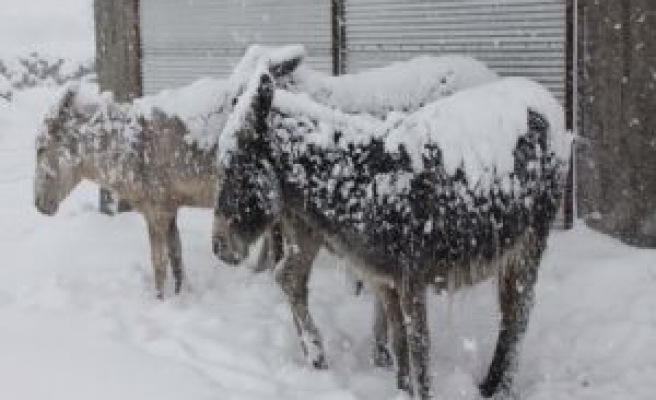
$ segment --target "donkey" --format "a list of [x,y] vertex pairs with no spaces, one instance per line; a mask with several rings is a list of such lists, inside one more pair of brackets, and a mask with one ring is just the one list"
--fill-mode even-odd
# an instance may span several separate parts
[[562,192],[562,176],[568,153],[568,137],[563,127],[562,110],[555,99],[542,87],[525,79],[507,79],[461,92],[436,102],[404,118],[384,124],[372,118],[349,116],[313,103],[306,97],[275,89],[271,76],[261,68],[240,98],[232,116],[219,140],[219,159],[222,164],[214,215],[229,225],[231,254],[243,260],[249,245],[276,221],[292,220],[318,236],[336,252],[349,258],[352,265],[381,293],[391,332],[393,349],[396,360],[398,387],[427,399],[432,397],[429,369],[429,342],[425,297],[428,284],[455,288],[497,276],[499,281],[500,328],[494,357],[480,389],[485,397],[510,394],[517,364],[519,343],[527,327],[539,265]]
[[212,151],[204,151],[196,145],[188,143],[183,139],[188,130],[179,118],[156,112],[148,119],[137,114],[130,104],[103,103],[102,97],[91,100],[79,98],[77,86],[67,89],[60,102],[45,120],[44,129],[37,137],[36,152],[35,205],[38,210],[47,215],[54,215],[62,202],[82,179],[87,179],[112,190],[128,201],[144,218],[147,225],[151,249],[151,258],[157,296],[162,299],[169,263],[175,282],[175,292],[179,293],[185,280],[181,254],[181,244],[176,218],[178,208],[185,206],[212,207],[217,174]]
[[[99,93],[96,86],[89,84],[70,84],[58,103],[46,117],[42,132],[36,138],[35,206],[44,214],[53,215],[60,204],[82,179],[88,179],[115,192],[143,215],[147,224],[157,297],[162,298],[169,264],[174,278],[175,293],[179,293],[186,280],[181,255],[181,246],[176,216],[180,207],[212,207],[218,178],[215,159],[216,141],[212,134],[217,129],[221,129],[234,106],[235,97],[246,83],[241,75],[250,76],[249,63],[254,63],[265,54],[260,50],[245,54],[240,71],[227,79],[202,79],[182,88],[136,99],[131,103],[116,103],[109,93]],[[266,50],[272,76],[279,80],[296,68],[303,58],[304,50],[301,46],[288,46]],[[265,240],[257,259],[259,265],[268,263],[269,235],[265,235]]]
[[[496,80],[498,76],[482,63],[472,58],[463,56],[424,56],[352,74],[329,76],[309,68],[302,63],[304,51],[298,48],[286,57],[272,57],[278,61],[270,62],[269,71],[280,71],[280,60],[286,60],[284,66],[285,74],[277,74],[276,87],[295,92],[307,94],[314,101],[347,113],[369,113],[382,121],[395,113],[405,113],[415,111],[423,105],[467,88]],[[275,271],[275,278],[289,302],[302,347],[309,363],[317,368],[325,368],[326,364],[321,337],[309,311],[307,286],[313,262],[321,247],[331,249],[321,238],[294,218],[280,220],[271,232],[278,239],[265,242],[272,244],[270,259],[281,261]],[[373,362],[377,366],[386,367],[391,365],[391,357],[387,349],[387,330],[385,313],[381,301],[376,301]],[[218,216],[214,220],[213,247],[215,254],[228,264],[234,263],[237,258],[230,252],[228,224]],[[249,48],[236,69],[236,74],[246,75],[254,70],[259,62],[265,62],[274,50],[255,45]]]

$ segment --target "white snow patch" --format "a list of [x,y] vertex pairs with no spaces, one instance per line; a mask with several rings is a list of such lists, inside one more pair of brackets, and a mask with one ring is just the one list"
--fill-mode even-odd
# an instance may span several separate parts
[[236,92],[229,81],[211,78],[203,78],[181,88],[163,91],[157,94],[136,99],[134,103],[137,112],[147,118],[152,118],[153,113],[157,110],[171,116],[176,116],[181,119],[189,131],[188,141],[197,143],[203,147],[208,148],[216,143],[216,132],[222,130],[232,109],[232,101]]
[[367,113],[382,117],[393,111],[413,111],[437,99],[448,96],[466,88],[494,81],[499,77],[483,63],[470,57],[458,55],[446,55],[442,56],[421,56],[405,61],[393,63],[383,67],[365,70],[357,73],[333,76],[316,71],[302,65],[293,75],[294,90],[307,93],[317,102],[334,107],[349,113]]
[[179,118],[185,125],[188,131],[188,140],[204,148],[211,148],[216,137],[215,131],[221,130],[230,111],[225,105],[231,106],[228,81],[207,78],[178,89],[164,91],[158,94],[135,99],[133,103],[123,103],[115,102],[112,92],[100,92],[98,84],[91,82],[78,82],[72,83],[59,90],[58,100],[51,106],[47,117],[54,117],[59,110],[66,93],[70,92],[74,93],[72,107],[83,115],[91,115],[88,126],[77,127],[85,134],[92,135],[98,133],[101,126],[108,131],[113,129],[131,139],[140,128],[138,122],[140,118],[151,120],[157,112]]
[[[321,252],[310,282],[310,307],[323,336],[330,369],[317,372],[305,364],[287,303],[269,274],[254,275],[246,269],[230,268],[217,262],[211,254],[211,211],[184,209],[179,218],[184,255],[194,292],[160,302],[154,299],[146,226],[136,212],[109,217],[97,213],[97,187],[86,183],[76,190],[54,217],[43,217],[33,207],[34,141],[40,120],[57,94],[49,88],[19,93],[13,103],[0,105],[0,272],[0,373],[3,399],[40,400],[44,398],[74,400],[105,399],[237,399],[241,400],[402,399],[395,387],[395,373],[370,366],[373,299],[370,293],[355,298],[345,286],[343,272],[333,266],[343,263]],[[550,241],[538,280],[536,301],[521,355],[517,388],[523,400],[572,399],[651,400],[656,374],[656,250],[634,249],[583,227],[567,232],[555,232]],[[497,312],[493,285],[489,283],[449,297],[430,294],[431,368],[436,399],[478,399],[477,387],[489,364],[497,334]]]
[[428,105],[412,114],[387,134],[386,145],[390,151],[397,150],[399,145],[403,145],[410,154],[415,170],[421,170],[423,162],[422,158],[428,144],[437,144],[442,152],[444,165],[449,174],[454,174],[456,169],[462,167],[472,185],[488,185],[487,179],[507,175],[513,170],[514,157],[513,153],[519,137],[528,132],[528,110],[534,111],[545,117],[549,125],[549,147],[563,164],[567,164],[572,137],[565,129],[563,109],[554,97],[543,86],[524,78],[505,78],[491,83],[467,89]]
[[57,400],[81,399],[112,400],[118,399],[129,400],[158,399],[164,400],[209,399],[221,391],[220,385],[215,384],[192,369],[178,363],[172,363],[164,358],[138,351],[129,342],[114,339],[100,329],[90,327],[86,318],[69,313],[46,312],[37,310],[25,314],[11,307],[1,307],[0,318],[3,322],[3,328],[0,332],[0,350],[4,356],[0,360],[0,372],[3,396],[9,399],[32,400],[48,399]]

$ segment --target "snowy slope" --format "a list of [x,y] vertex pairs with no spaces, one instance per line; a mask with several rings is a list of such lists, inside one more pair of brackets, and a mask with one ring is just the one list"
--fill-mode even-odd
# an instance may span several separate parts
[[[373,368],[368,361],[371,337],[372,296],[353,297],[340,261],[322,254],[311,283],[311,307],[323,332],[331,369],[317,372],[304,364],[287,304],[268,273],[256,275],[247,269],[231,268],[216,261],[210,251],[211,213],[207,210],[184,210],[180,222],[186,262],[194,292],[160,302],[153,297],[145,224],[136,213],[107,217],[96,212],[96,188],[88,182],[77,189],[55,217],[40,216],[32,206],[33,142],[40,120],[56,94],[50,89],[36,89],[18,94],[12,104],[0,104],[0,355],[0,398],[13,400],[70,399],[265,399],[398,399],[393,372]],[[558,232],[552,237],[538,284],[537,302],[523,351],[518,384],[523,399],[653,399],[656,365],[656,251],[633,249],[581,227],[569,232]],[[475,384],[481,379],[490,360],[496,335],[494,287],[489,283],[451,297],[431,297],[432,368],[436,399],[479,399]]]

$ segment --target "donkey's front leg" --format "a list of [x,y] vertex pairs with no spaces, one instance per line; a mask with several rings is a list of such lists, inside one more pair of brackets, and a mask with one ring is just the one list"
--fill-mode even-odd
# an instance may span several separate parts
[[480,386],[481,393],[484,397],[507,398],[513,398],[513,380],[517,370],[519,348],[522,337],[527,329],[530,310],[532,306],[534,295],[534,288],[537,278],[541,249],[533,245],[529,245],[524,254],[508,266],[500,277],[499,282],[499,302],[501,313],[500,327],[494,356],[485,380]]
[[294,322],[298,332],[302,347],[308,362],[316,368],[323,369],[327,367],[326,359],[321,336],[309,311],[308,300],[308,283],[313,262],[320,248],[320,241],[311,234],[296,232],[297,227],[291,230],[288,226],[285,230],[285,239],[289,242],[285,247],[285,254],[276,271],[276,279],[290,304]]
[[177,225],[177,218],[175,213],[174,213],[168,223],[167,240],[168,254],[172,272],[175,282],[175,293],[179,295],[182,285],[186,281],[182,259],[182,255],[181,242],[179,232]]
[[169,225],[171,218],[168,214],[157,212],[144,213],[148,229],[150,244],[152,269],[153,269],[157,297],[162,300],[164,293],[164,289],[167,273],[167,267],[169,262],[168,251],[168,237]]
[[[429,355],[430,348],[428,327],[427,323],[426,300],[426,286],[417,282],[404,282],[400,294],[400,300],[409,351],[411,387],[415,389],[422,400],[432,399],[430,372]],[[405,278],[410,281],[413,278]]]

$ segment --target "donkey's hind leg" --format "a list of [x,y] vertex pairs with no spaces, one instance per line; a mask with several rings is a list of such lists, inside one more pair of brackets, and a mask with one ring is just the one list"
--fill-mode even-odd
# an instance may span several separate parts
[[168,222],[167,241],[168,253],[172,274],[174,278],[175,288],[175,293],[179,294],[181,290],[182,286],[186,279],[185,278],[182,256],[181,242],[179,232],[177,225],[177,218],[175,213]]
[[[414,283],[411,279],[406,278],[402,285],[403,286],[400,292],[400,301],[407,342],[410,364],[410,379],[409,386],[415,389],[421,400],[427,400],[432,398],[429,356],[430,345],[428,327],[426,305],[426,286],[418,281]],[[398,378],[402,378],[401,373]]]
[[519,346],[528,324],[528,320],[534,297],[534,287],[536,282],[540,258],[544,247],[542,241],[528,239],[523,242],[522,247],[516,257],[513,258],[499,276],[499,303],[501,314],[500,328],[494,356],[486,378],[480,386],[481,394],[485,397],[491,397],[497,395],[505,398],[513,397],[512,384],[517,369]]
[[398,290],[385,286],[380,286],[378,292],[380,302],[384,308],[384,314],[386,318],[386,327],[391,336],[391,344],[397,371],[397,385],[399,389],[410,392],[410,381],[409,376],[410,372],[409,361],[409,353],[407,337],[404,322],[403,315],[401,310],[400,301]]
[[[388,325],[389,319],[385,295],[382,291],[387,289],[380,289],[375,297],[374,328],[374,345],[372,359],[375,366],[383,368],[388,368],[392,366],[393,360],[388,348],[388,335],[390,327]],[[391,328],[396,329],[393,325]]]
[[308,362],[316,368],[323,369],[327,367],[326,359],[321,336],[309,311],[308,300],[308,282],[313,262],[319,250],[321,242],[309,232],[305,232],[306,228],[285,226],[285,238],[292,243],[286,246],[284,257],[276,271],[276,279],[290,304],[294,322],[298,332],[302,347]]

